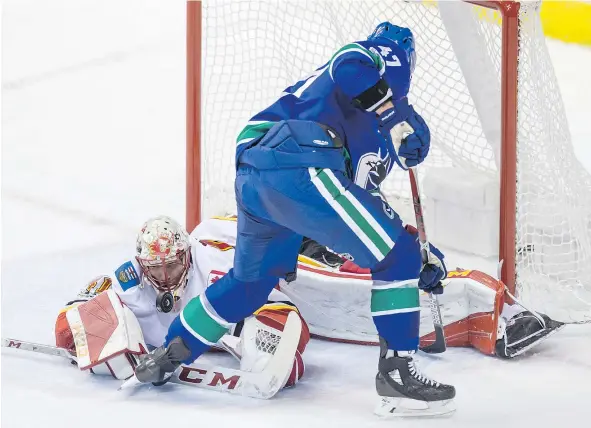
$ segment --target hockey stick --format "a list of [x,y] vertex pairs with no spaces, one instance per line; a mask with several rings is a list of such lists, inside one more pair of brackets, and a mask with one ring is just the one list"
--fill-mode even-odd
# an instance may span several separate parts
[[[419,238],[421,256],[423,264],[428,263],[430,253],[429,244],[426,233],[423,215],[422,204],[420,194],[420,190],[416,166],[409,168],[409,175],[414,208]],[[435,333],[435,341],[430,345],[420,348],[423,352],[430,353],[441,353],[446,351],[446,344],[442,320],[439,303],[436,295],[429,293],[429,304],[432,316]]]
[[18,340],[19,339],[2,338],[2,347],[17,349],[40,353],[48,355],[56,356],[64,358],[70,360],[74,364],[78,363],[76,357],[71,355],[66,349],[53,346],[50,345],[38,344],[30,342]]

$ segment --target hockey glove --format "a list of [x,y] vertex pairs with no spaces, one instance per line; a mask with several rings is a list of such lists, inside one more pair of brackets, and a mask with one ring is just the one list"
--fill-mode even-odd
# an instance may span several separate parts
[[135,370],[135,374],[139,382],[144,383],[152,382],[155,386],[160,386],[168,382],[174,371],[180,366],[182,361],[186,360],[190,355],[190,351],[186,346],[180,337],[175,337],[168,345],[157,348],[148,354],[143,355],[139,357],[139,363]]
[[418,287],[426,292],[436,294],[443,294],[443,288],[441,281],[447,277],[447,270],[443,260],[443,254],[438,249],[431,245],[430,246],[431,248],[428,263],[424,265],[420,273]]
[[[423,266],[419,275],[419,279],[418,288],[426,292],[436,294],[443,294],[443,288],[441,281],[447,277],[447,270],[443,261],[444,257],[443,253],[431,243],[429,245],[429,258],[428,263]],[[411,235],[415,236],[418,244],[418,231],[413,225],[406,225],[405,228]]]
[[413,106],[408,104],[408,99],[405,97],[393,103],[394,107],[383,112],[378,116],[380,133],[391,140],[395,150],[395,161],[402,169],[406,170],[419,164],[425,159],[428,154],[430,146],[430,131],[424,119],[414,110]]

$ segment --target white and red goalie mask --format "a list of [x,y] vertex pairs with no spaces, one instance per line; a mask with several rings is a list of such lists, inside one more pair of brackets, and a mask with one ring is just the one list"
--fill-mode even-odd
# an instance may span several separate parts
[[191,263],[191,247],[188,232],[174,220],[166,216],[158,216],[145,222],[137,236],[136,249],[136,258],[142,269],[142,284],[148,283],[158,291],[157,308],[163,312],[170,312],[180,299],[187,284],[188,274]]

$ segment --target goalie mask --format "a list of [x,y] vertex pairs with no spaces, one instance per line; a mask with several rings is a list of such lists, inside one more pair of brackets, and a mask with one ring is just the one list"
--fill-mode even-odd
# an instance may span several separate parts
[[188,232],[174,220],[166,216],[159,216],[146,221],[137,236],[136,249],[136,258],[142,269],[142,284],[148,283],[154,287],[158,293],[156,304],[158,310],[166,313],[171,311],[180,299],[187,284],[189,270],[191,262],[191,249]]

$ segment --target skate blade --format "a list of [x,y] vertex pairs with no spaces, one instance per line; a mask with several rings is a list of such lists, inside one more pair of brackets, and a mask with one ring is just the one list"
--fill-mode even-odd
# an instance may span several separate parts
[[133,376],[126,380],[119,386],[118,391],[127,390],[129,390],[133,388],[138,385],[141,385],[141,383],[134,374]]
[[451,415],[456,409],[455,404],[453,399],[428,402],[405,398],[382,397],[379,402],[374,411],[376,415],[384,418],[395,417],[429,417]]

